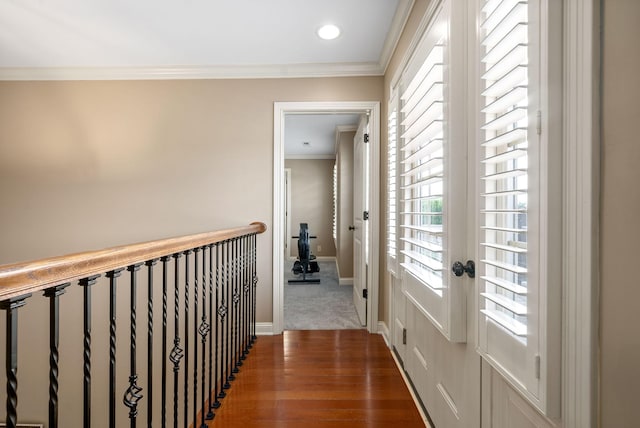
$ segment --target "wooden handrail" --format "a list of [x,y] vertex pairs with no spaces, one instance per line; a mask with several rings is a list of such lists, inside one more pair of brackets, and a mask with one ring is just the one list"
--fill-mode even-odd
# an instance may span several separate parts
[[254,233],[262,233],[266,231],[266,224],[259,222],[253,222],[248,226],[146,242],[109,248],[101,250],[84,252],[62,256],[0,266],[0,302],[9,299],[94,275],[102,274],[120,268],[170,255]]

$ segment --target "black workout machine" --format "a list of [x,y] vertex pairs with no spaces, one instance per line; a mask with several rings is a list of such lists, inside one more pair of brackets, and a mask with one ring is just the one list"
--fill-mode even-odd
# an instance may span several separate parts
[[297,275],[302,275],[302,278],[292,279],[288,280],[288,283],[320,283],[320,278],[307,278],[307,274],[311,274],[319,271],[319,267],[315,256],[311,254],[310,245],[310,239],[316,238],[316,236],[309,236],[308,223],[300,223],[299,236],[291,236],[298,239],[298,258],[294,263],[292,270],[293,273]]

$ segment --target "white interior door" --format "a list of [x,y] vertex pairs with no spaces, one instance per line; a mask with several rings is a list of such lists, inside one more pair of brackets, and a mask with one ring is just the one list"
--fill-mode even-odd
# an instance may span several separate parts
[[366,269],[367,261],[367,227],[368,223],[364,218],[364,212],[368,211],[366,194],[367,194],[367,166],[366,146],[364,141],[368,122],[365,115],[361,121],[354,139],[354,228],[354,276],[353,299],[361,324],[366,326],[367,320],[367,304],[364,294],[367,287]]

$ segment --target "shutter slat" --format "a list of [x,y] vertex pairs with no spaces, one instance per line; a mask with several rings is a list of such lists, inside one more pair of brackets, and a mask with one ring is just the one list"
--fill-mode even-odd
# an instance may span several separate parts
[[427,158],[434,153],[443,149],[443,139],[432,139],[431,141],[406,157],[401,162],[402,164],[409,165],[422,158]]
[[526,253],[527,251],[526,247],[524,248],[514,246],[497,244],[491,243],[481,243],[482,246],[499,250],[507,252],[516,253]]
[[416,115],[411,121],[407,120],[402,124],[406,129],[401,138],[411,139],[417,135],[436,119],[442,120],[443,112],[442,101],[435,101],[430,105],[420,115]]
[[495,12],[501,9],[499,12],[501,13],[502,19],[495,19],[490,21],[491,16],[489,16],[482,25],[482,28],[486,30],[487,34],[481,43],[482,45],[487,47],[488,49],[496,44],[513,28],[519,24],[527,24],[527,5],[525,1],[520,1],[505,12],[504,1],[501,8],[497,8]]
[[492,284],[492,285],[497,286],[507,291],[523,296],[527,294],[527,288],[507,280],[501,278],[490,276],[481,276],[481,279]]
[[441,119],[434,120],[417,135],[403,146],[402,151],[405,152],[415,150],[420,147],[424,144],[429,142],[434,139],[441,139],[443,132],[443,120]]
[[493,180],[493,181],[506,179],[507,178],[511,178],[520,176],[527,175],[527,169],[514,169],[506,171],[481,177],[484,180]]
[[481,129],[486,130],[498,130],[506,128],[508,125],[519,122],[521,120],[527,118],[527,111],[526,107],[518,107],[508,111],[504,114],[500,115],[494,119],[485,124]]
[[519,149],[514,149],[492,156],[485,158],[481,163],[490,164],[495,164],[504,162],[518,158],[523,157],[527,155],[527,150],[518,148]]
[[402,250],[401,253],[413,260],[414,260],[427,267],[430,271],[438,272],[442,271],[443,267],[442,262],[427,256],[415,251],[407,250]]
[[482,262],[491,266],[517,274],[527,274],[527,268],[519,266],[508,263],[498,261],[494,260],[490,260],[484,259]]
[[440,253],[444,251],[442,246],[432,242],[422,240],[418,240],[409,238],[401,238],[401,241],[411,244],[435,253]]
[[527,78],[527,67],[523,65],[518,65],[509,70],[505,70],[505,71],[501,78],[495,81],[488,81],[491,82],[487,88],[482,92],[482,96],[489,97],[500,97],[510,91],[513,87],[520,86],[526,86],[528,81]]
[[401,174],[402,177],[411,177],[418,176],[419,173],[424,171],[431,170],[437,168],[441,173],[443,166],[443,157],[435,157],[427,160],[424,163],[420,164],[413,168]]
[[490,301],[497,304],[503,308],[518,316],[523,316],[527,314],[526,306],[516,302],[503,295],[494,293],[481,293],[481,296]]
[[527,333],[527,329],[526,325],[500,312],[484,309],[482,309],[481,312],[482,313],[499,325],[508,330],[517,336],[524,337]]
[[408,263],[401,263],[401,266],[407,271],[423,282],[432,289],[438,291],[444,288],[442,280],[442,277],[438,276],[432,272],[417,265]]

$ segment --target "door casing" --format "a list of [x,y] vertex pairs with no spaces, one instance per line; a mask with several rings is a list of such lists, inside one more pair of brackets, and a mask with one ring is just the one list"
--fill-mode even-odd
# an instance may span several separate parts
[[381,211],[380,206],[380,103],[376,101],[345,101],[327,102],[274,102],[274,108],[273,207],[273,229],[272,234],[273,252],[272,282],[273,288],[273,311],[272,334],[282,334],[284,324],[284,277],[282,268],[284,252],[281,236],[285,227],[283,208],[284,186],[284,122],[286,114],[349,113],[360,113],[369,114],[369,142],[370,146],[369,169],[369,196],[370,208],[369,227],[371,232],[368,244],[370,257],[375,263],[369,263],[367,267],[367,275],[369,279],[369,285],[367,305],[367,330],[371,333],[378,333],[379,277],[379,252]]

